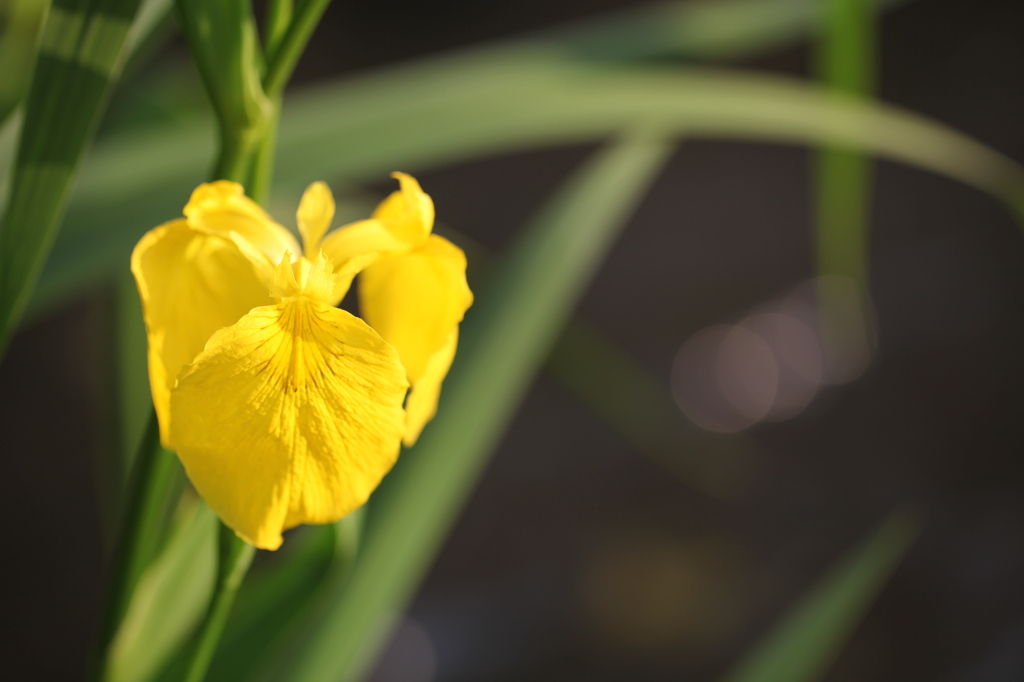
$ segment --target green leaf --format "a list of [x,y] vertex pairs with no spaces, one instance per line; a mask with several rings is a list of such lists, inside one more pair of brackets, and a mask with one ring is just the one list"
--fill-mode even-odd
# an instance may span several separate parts
[[32,86],[25,103],[25,116],[12,180],[9,200],[0,230],[0,355],[4,349],[30,297],[55,237],[77,165],[94,132],[107,97],[110,82],[116,77],[123,60],[122,47],[140,0],[58,0],[51,8],[42,35]]
[[[308,91],[285,104],[277,173],[279,188],[295,190],[315,178],[361,179],[381,177],[393,169],[413,170],[517,149],[598,141],[645,117],[655,115],[677,135],[813,144],[834,141],[963,180],[1020,208],[1024,185],[1024,170],[1008,158],[943,125],[895,107],[843,97],[795,79],[711,69],[631,70],[590,68],[538,57],[459,64],[462,77],[438,80],[431,75],[435,67],[411,67],[382,76],[346,81]],[[146,230],[178,214],[191,189],[202,178],[214,137],[210,124],[195,124],[153,135],[132,134],[103,144],[92,156],[61,239],[44,276],[36,304],[39,311],[127,263],[131,248]]]
[[[291,679],[291,663],[322,624],[345,587],[359,547],[366,509],[362,508],[329,526],[310,527],[321,537],[330,535],[332,555],[317,557],[328,561],[319,565],[324,569],[313,578],[299,579],[291,567],[282,567],[253,591],[253,601],[266,607],[275,602],[271,616],[261,627],[244,621],[246,614],[240,612],[232,641],[217,657],[211,672],[212,682],[262,682],[275,679]],[[273,585],[287,591],[288,596],[269,588]]]
[[1019,207],[1024,193],[1024,170],[1014,162],[948,127],[898,108],[831,93],[817,86],[790,78],[711,69],[607,69],[523,56],[520,60],[467,63],[458,78],[439,82],[411,69],[386,83],[379,79],[348,83],[309,94],[286,107],[281,134],[280,177],[339,175],[346,177],[378,176],[395,167],[427,167],[527,147],[591,142],[653,115],[664,121],[669,133],[802,144],[827,142],[848,146],[942,173],[992,193]]
[[147,339],[139,296],[135,281],[129,270],[125,268],[117,279],[115,291],[115,307],[117,374],[117,399],[120,452],[116,454],[120,461],[117,469],[126,474],[131,470],[151,412],[151,395],[148,376]]
[[766,636],[725,678],[723,682],[811,682],[822,677],[864,617],[917,536],[919,527],[916,517],[906,512],[895,512],[865,544],[840,561]]
[[196,624],[205,613],[213,589],[217,567],[217,519],[205,504],[193,498],[179,509],[170,539],[157,560],[153,562],[142,576],[112,646],[104,682],[148,682],[156,677],[174,654],[189,638]]
[[[548,31],[539,38],[548,42],[568,47],[575,56],[586,58],[630,60],[675,55],[702,60],[729,60],[752,57],[792,42],[815,31],[821,23],[824,3],[805,0],[706,0],[693,2],[675,2],[628,9],[583,21],[567,30]],[[877,12],[905,4],[908,0],[867,1]]]
[[4,0],[0,5],[0,124],[6,121],[23,97],[30,83],[40,36],[50,4],[50,0]]
[[671,147],[656,137],[637,133],[603,150],[572,178],[521,237],[466,319],[457,361],[446,383],[437,419],[425,429],[418,445],[403,456],[372,499],[364,539],[351,578],[323,626],[312,635],[307,654],[293,665],[288,679],[303,682],[356,678],[382,634],[381,623],[386,614],[403,608],[470,491],[488,455],[505,428],[564,321],[622,227],[668,157]]
[[335,530],[333,524],[304,528],[290,535],[281,550],[282,556],[273,556],[269,566],[255,567],[243,584],[222,641],[210,669],[208,677],[212,681],[239,680],[251,680],[261,668],[268,650],[272,649],[278,636],[307,605],[330,570],[335,550]]
[[5,205],[9,189],[9,182],[21,127],[22,117],[20,109],[16,111],[0,125],[0,209]]

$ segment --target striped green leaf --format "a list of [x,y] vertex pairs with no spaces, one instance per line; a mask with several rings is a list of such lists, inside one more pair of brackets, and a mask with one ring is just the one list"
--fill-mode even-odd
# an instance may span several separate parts
[[66,204],[75,170],[94,132],[108,94],[111,81],[116,78],[124,53],[122,49],[140,0],[57,0],[51,7],[41,39],[32,85],[25,103],[25,115],[6,210],[0,230],[0,354],[27,304],[51,247]]
[[0,4],[0,125],[12,113],[24,95],[31,81],[32,71],[31,65],[34,64],[40,36],[50,4],[50,0],[2,0]]

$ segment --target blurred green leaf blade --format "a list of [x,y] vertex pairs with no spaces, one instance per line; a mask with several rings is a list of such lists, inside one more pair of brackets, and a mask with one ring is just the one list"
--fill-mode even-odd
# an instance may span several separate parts
[[0,5],[0,125],[4,122],[21,101],[31,81],[39,40],[50,4],[50,0],[4,0]]
[[0,230],[0,349],[2,353],[30,297],[56,235],[76,169],[96,127],[112,82],[121,66],[124,43],[140,0],[59,0],[52,5],[42,35],[32,85],[25,102],[25,116],[11,183],[10,195]]
[[[705,1],[663,3],[623,10],[583,21],[567,30],[549,31],[540,38],[569,48],[574,55],[585,58],[630,60],[660,57],[671,55],[703,60],[728,60],[753,57],[813,33],[820,24],[824,3],[804,0],[703,0]],[[876,13],[906,4],[908,0],[870,0],[866,3]]]
[[904,511],[897,511],[860,547],[853,551],[830,570],[735,668],[722,682],[810,682],[821,678],[864,617],[918,534],[918,522],[916,516]]
[[213,587],[216,570],[216,517],[203,502],[193,499],[185,503],[178,511],[169,541],[159,556],[144,573],[134,594],[125,617],[113,642],[105,682],[147,682],[156,678],[173,655],[187,640],[206,608]]

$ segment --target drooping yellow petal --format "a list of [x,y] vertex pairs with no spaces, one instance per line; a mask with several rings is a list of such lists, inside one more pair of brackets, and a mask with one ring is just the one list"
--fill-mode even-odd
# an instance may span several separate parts
[[313,258],[323,237],[329,228],[335,212],[335,203],[329,187],[324,182],[314,182],[307,188],[302,197],[297,213],[297,222],[299,231],[303,238],[304,253],[307,258]]
[[429,359],[447,343],[452,332],[474,299],[465,278],[466,260],[463,251],[441,236],[431,235],[424,243],[409,252],[380,258],[362,272],[359,284],[360,311],[367,323],[398,351],[411,383],[415,383],[425,373]]
[[230,239],[231,232],[236,232],[251,244],[265,253],[274,264],[278,263],[286,250],[294,254],[302,253],[291,233],[273,220],[254,202],[245,195],[242,186],[236,183],[222,180],[203,184],[195,189],[183,211],[192,228]]
[[236,322],[251,309],[272,302],[266,286],[257,277],[250,263],[230,240],[191,229],[185,219],[177,219],[151,230],[137,244],[131,257],[131,268],[138,286],[148,333],[148,352],[151,390],[160,425],[162,443],[168,447],[170,419],[169,396],[180,371],[200,353],[213,333]]
[[275,549],[281,544],[281,531],[302,523],[323,523],[336,520],[362,505],[397,458],[404,417],[401,405],[408,386],[397,353],[361,320],[332,306],[300,297],[254,310],[231,327],[215,333],[203,351],[181,377],[171,397],[172,440],[192,482],[211,508],[246,541],[265,549]]
[[455,357],[458,337],[457,328],[452,331],[446,344],[431,356],[422,375],[413,383],[406,401],[406,416],[403,443],[408,447],[413,447],[425,425],[435,416],[442,383]]

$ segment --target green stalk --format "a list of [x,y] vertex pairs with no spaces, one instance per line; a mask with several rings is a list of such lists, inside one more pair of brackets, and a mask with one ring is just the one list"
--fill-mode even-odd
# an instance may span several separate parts
[[272,55],[276,54],[292,20],[294,7],[292,0],[270,0],[267,6],[266,13],[264,45],[266,55]]
[[213,172],[214,179],[231,180],[237,182],[243,182],[251,164],[256,146],[248,135],[241,135],[233,131],[227,130],[222,133],[222,141],[221,150]]
[[[870,162],[863,153],[840,147],[827,146],[818,155],[818,269],[824,274],[840,274],[848,277],[867,290],[867,228],[870,203]],[[864,0],[828,0],[818,66],[819,76],[830,88],[838,92],[860,96],[868,95],[872,91],[874,66],[873,8]]]
[[290,78],[298,61],[313,31],[331,0],[305,0],[298,9],[283,37],[280,40],[280,46],[273,52],[268,51],[268,65],[267,72],[263,80],[263,88],[268,97],[274,98],[279,95]]
[[265,136],[255,151],[252,162],[252,167],[247,186],[249,196],[259,204],[264,204],[268,196],[272,183],[274,162],[276,157],[277,131],[280,114],[280,97],[273,99],[273,111],[270,116],[270,122]]
[[105,677],[110,645],[125,614],[141,575],[154,557],[159,547],[166,510],[176,483],[178,470],[175,456],[161,447],[158,422],[154,411],[151,416],[134,462],[133,475],[129,483],[128,501],[123,516],[124,524],[114,559],[110,593],[101,633],[99,653],[94,672]]
[[247,186],[251,197],[258,203],[264,203],[271,187],[277,140],[277,128],[280,117],[282,89],[290,77],[311,35],[330,0],[310,0],[302,3],[296,15],[291,0],[274,0],[268,4],[265,41],[268,65],[263,80],[263,90],[272,103],[266,134],[253,153],[251,174]]
[[219,535],[219,552],[218,575],[213,598],[197,638],[183,682],[202,682],[211,662],[239,588],[250,566],[255,553],[255,548],[239,538],[231,529],[221,523]]
[[[268,131],[255,153],[250,177],[248,184],[250,196],[258,203],[264,203],[268,195],[272,183],[273,167],[277,142],[277,129],[280,116],[281,98],[280,94],[271,98],[272,106]],[[267,5],[264,37],[265,53],[273,57],[279,50],[292,22],[294,9],[292,0],[271,0]]]
[[[817,154],[817,188],[816,205],[818,274],[829,277],[818,290],[819,306],[826,359],[831,380],[841,383],[857,377],[870,359],[873,333],[870,315],[869,242],[872,172],[872,162],[864,153],[850,148],[832,145],[823,147]],[[817,65],[820,79],[834,92],[865,97],[873,91],[875,46],[873,4],[865,0],[827,0]]]

